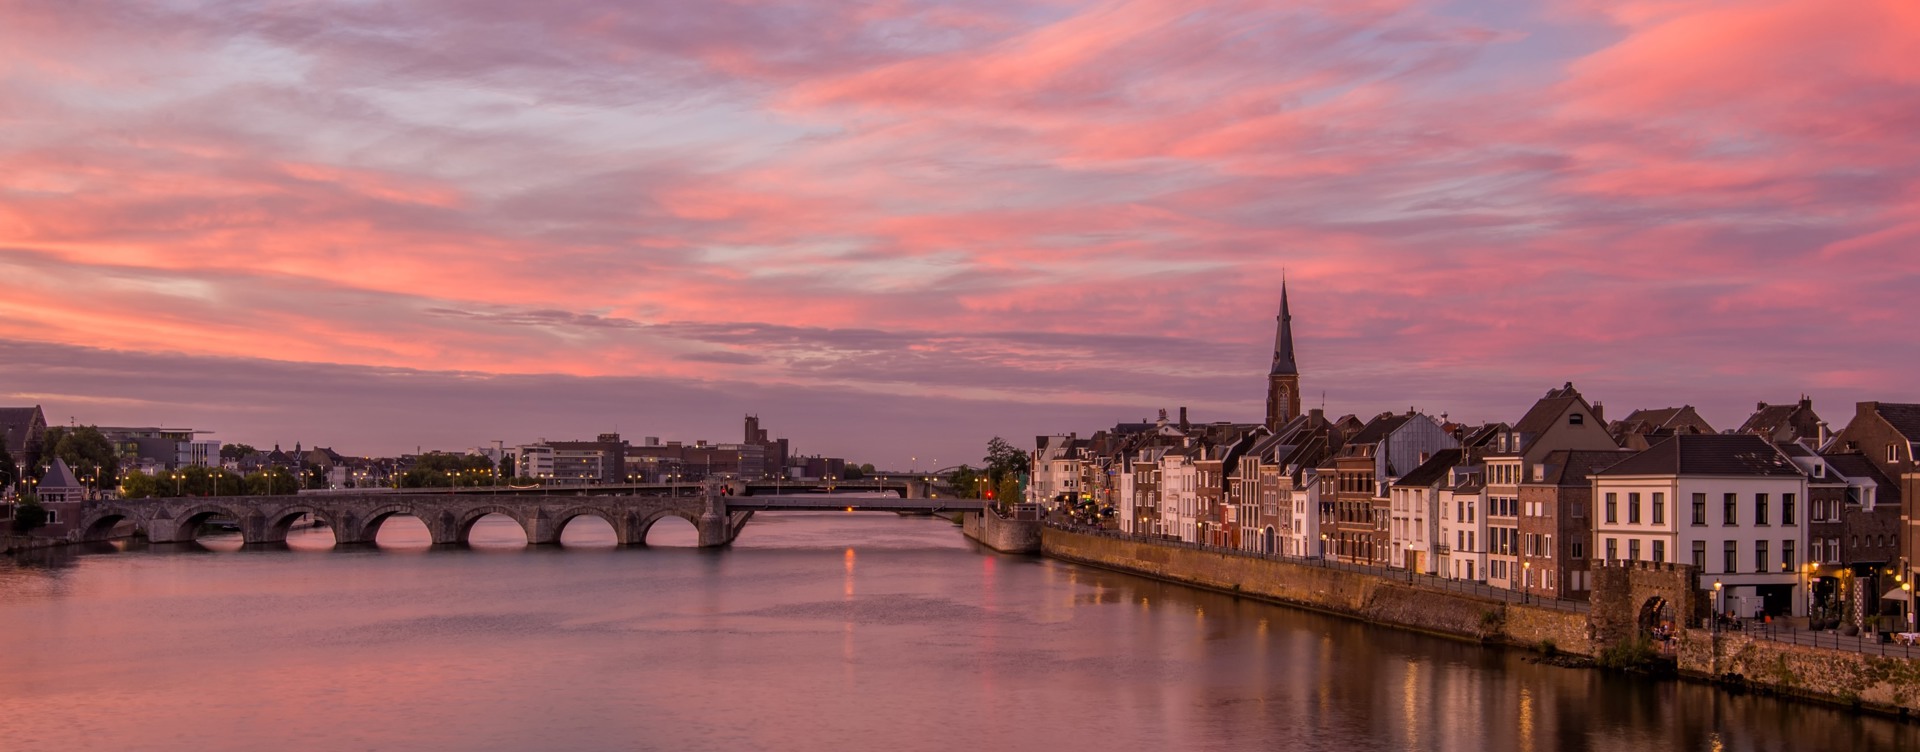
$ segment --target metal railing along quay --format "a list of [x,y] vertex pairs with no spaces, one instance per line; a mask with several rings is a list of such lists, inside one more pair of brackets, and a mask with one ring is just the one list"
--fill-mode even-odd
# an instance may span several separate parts
[[1803,630],[1779,623],[1764,624],[1747,622],[1743,628],[1720,625],[1721,630],[1739,634],[1752,638],[1816,648],[1908,659],[1920,658],[1920,647],[1896,641],[1887,633],[1876,635],[1868,633],[1851,636],[1828,630]]
[[1491,586],[1482,582],[1445,578],[1435,575],[1414,573],[1402,568],[1340,561],[1336,559],[1261,552],[1207,545],[1166,537],[1127,533],[1107,529],[1046,520],[1043,524],[1063,531],[1190,550],[1367,574],[1387,579],[1397,579],[1414,586],[1438,591],[1455,592],[1511,603],[1529,605],[1575,613],[1589,613],[1592,605],[1587,601],[1559,599],[1535,595],[1521,591]]

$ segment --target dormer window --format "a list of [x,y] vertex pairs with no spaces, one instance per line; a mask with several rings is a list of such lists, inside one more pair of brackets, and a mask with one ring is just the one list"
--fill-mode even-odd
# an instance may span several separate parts
[[1887,461],[1890,463],[1894,463],[1899,461],[1898,450],[1898,443],[1890,443],[1887,447]]

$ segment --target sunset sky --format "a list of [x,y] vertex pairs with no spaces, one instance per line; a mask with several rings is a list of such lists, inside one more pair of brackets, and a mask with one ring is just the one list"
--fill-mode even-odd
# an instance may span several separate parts
[[1282,269],[1289,281],[1307,403],[1364,415],[1412,407],[1461,420],[1515,420],[1546,390],[1571,380],[1611,414],[1691,402],[1718,428],[1736,427],[1755,403],[1807,395],[1838,426],[1862,399],[1920,402],[1920,4],[1910,0],[1582,0],[1239,2],[866,2],[421,0],[402,2],[0,0],[0,404],[44,404],[50,422],[203,427],[225,441],[322,445],[361,455],[620,433],[735,442],[747,412],[798,449],[898,468],[979,460],[988,437],[1091,430],[1188,405],[1196,420],[1260,420]]

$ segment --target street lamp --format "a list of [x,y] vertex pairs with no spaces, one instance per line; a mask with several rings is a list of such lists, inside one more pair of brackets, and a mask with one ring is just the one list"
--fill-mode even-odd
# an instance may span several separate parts
[[1526,560],[1523,564],[1523,594],[1524,602],[1530,603],[1530,596],[1533,585],[1531,578],[1531,562]]
[[1723,589],[1722,581],[1715,580],[1712,587],[1714,592],[1713,605],[1714,612],[1711,616],[1710,621],[1710,632],[1717,631],[1717,626],[1721,611],[1721,596]]
[[1901,588],[1907,600],[1907,612],[1908,632],[1915,632],[1916,615],[1913,600],[1913,583],[1909,581],[1901,583]]
[[1319,551],[1319,557],[1324,568],[1326,566],[1327,556],[1327,547],[1329,539],[1328,535],[1324,533],[1320,535],[1320,541],[1322,545]]

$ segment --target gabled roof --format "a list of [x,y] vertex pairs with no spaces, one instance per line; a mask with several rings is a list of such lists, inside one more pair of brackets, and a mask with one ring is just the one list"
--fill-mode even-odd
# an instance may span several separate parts
[[1589,477],[1599,471],[1614,466],[1634,454],[1628,450],[1554,450],[1545,455],[1539,463],[1548,469],[1541,483],[1550,485],[1583,487],[1587,485]]
[[1443,449],[1433,454],[1428,460],[1393,483],[1397,487],[1432,487],[1449,478],[1451,471],[1464,457],[1460,449]]
[[39,406],[0,408],[0,441],[4,441],[5,445],[9,452],[14,454],[15,462],[24,462],[25,458],[20,456],[26,449],[25,444],[36,425],[44,430],[45,424],[44,414]]
[[1889,403],[1881,402],[1876,404],[1875,411],[1890,425],[1910,442],[1920,441],[1920,404]]
[[1851,480],[1870,481],[1878,486],[1878,504],[1897,504],[1900,500],[1900,491],[1899,484],[1892,481],[1875,465],[1861,453],[1845,453],[1820,456],[1833,470]]
[[1386,440],[1390,435],[1408,422],[1412,416],[1411,414],[1384,414],[1367,423],[1355,437],[1349,440],[1348,445],[1374,444]]
[[1666,475],[1755,476],[1800,476],[1802,472],[1772,444],[1761,437],[1748,434],[1679,434],[1670,437],[1595,474],[1601,476]]
[[1562,388],[1551,390],[1530,409],[1513,427],[1514,432],[1526,435],[1538,435],[1558,424],[1558,419],[1568,408],[1583,399],[1568,381]]

